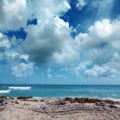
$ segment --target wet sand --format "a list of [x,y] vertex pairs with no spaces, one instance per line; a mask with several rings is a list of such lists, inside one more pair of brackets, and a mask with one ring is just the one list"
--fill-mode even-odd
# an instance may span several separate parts
[[16,98],[4,97],[0,97],[0,120],[120,120],[120,102],[117,102],[109,100],[90,99],[88,98],[32,98],[22,97]]

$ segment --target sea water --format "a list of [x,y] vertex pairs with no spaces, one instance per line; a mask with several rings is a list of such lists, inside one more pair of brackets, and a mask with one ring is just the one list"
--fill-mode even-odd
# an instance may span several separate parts
[[120,98],[120,85],[0,85],[0,96],[9,96],[13,97],[24,96],[43,97],[87,97],[92,98],[109,99],[119,100]]

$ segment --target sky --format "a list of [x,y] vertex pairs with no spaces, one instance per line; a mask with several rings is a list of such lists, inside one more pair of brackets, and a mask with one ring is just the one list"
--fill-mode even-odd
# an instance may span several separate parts
[[0,0],[0,84],[120,84],[120,5],[120,0]]

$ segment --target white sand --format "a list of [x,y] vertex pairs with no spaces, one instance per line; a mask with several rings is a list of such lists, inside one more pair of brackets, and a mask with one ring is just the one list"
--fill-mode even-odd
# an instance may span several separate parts
[[105,103],[102,105],[103,104],[89,103],[78,103],[76,102],[72,103],[68,101],[64,101],[63,99],[29,99],[24,101],[16,99],[14,99],[6,98],[3,105],[0,105],[0,120],[120,120],[120,108],[119,104],[112,105]]

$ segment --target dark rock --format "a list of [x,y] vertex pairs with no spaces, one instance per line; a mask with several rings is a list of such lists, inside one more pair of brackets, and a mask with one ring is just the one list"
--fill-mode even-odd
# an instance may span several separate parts
[[111,108],[117,108],[117,106],[115,106],[112,104],[108,106]]
[[102,100],[106,103],[111,104],[118,103],[111,100]]
[[22,100],[27,100],[33,97],[31,96],[27,97],[25,96],[21,96],[16,98]]
[[66,101],[68,101],[72,103],[76,102],[79,103],[98,103],[102,105],[104,104],[102,103],[115,104],[113,103],[118,103],[120,102],[116,102],[111,100],[102,100],[95,98],[71,98],[67,97],[63,100]]
[[72,103],[73,102],[73,98],[67,97],[63,100],[66,101],[68,101]]
[[1,109],[0,107],[0,112],[4,110],[3,106]]
[[83,103],[93,103],[100,102],[100,100],[99,99],[95,99],[83,98],[76,98],[72,101],[74,102]]
[[7,100],[6,102],[7,98],[7,97],[4,96],[0,96],[0,106],[3,106],[7,104]]
[[67,104],[65,103],[67,102],[60,100],[62,101],[58,101],[54,104],[58,106],[59,106]]
[[19,104],[19,102],[17,101],[15,101],[15,104]]
[[96,105],[99,106],[105,106],[105,102],[97,102]]

